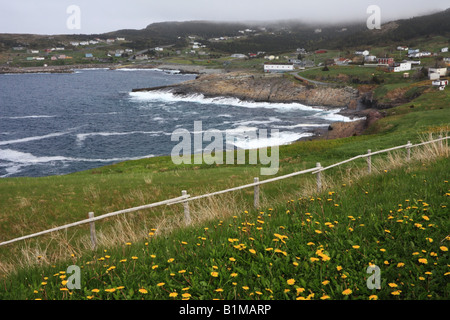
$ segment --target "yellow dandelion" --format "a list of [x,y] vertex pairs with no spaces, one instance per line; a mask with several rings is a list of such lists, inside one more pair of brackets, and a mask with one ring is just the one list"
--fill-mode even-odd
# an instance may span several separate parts
[[242,289],[247,290],[245,291],[249,290],[249,287],[248,286],[243,286]]
[[146,289],[142,288],[138,290],[140,291],[139,292],[142,294],[147,294],[148,292]]
[[440,249],[442,251],[447,252],[448,250],[449,249],[445,246],[441,246]]
[[369,295],[369,300],[378,300],[378,296],[376,295],[371,295],[370,297]]
[[324,295],[319,299],[324,300],[330,299],[330,296],[326,295]]
[[218,272],[211,272],[211,276],[214,277],[218,277],[219,273],[218,275]]
[[360,247],[359,245],[353,245],[352,248],[357,249],[361,248]]
[[256,251],[253,249],[249,249],[249,252],[253,254],[256,254]]
[[345,295],[349,295],[353,292],[352,291],[351,289],[347,289],[343,291],[342,294]]
[[327,285],[331,282],[328,280],[326,280],[322,282],[322,285]]
[[163,282],[159,283],[158,282],[157,286],[160,287],[165,285],[165,283]]
[[400,295],[401,291],[402,290],[398,290],[391,292],[392,295],[396,295],[396,296]]
[[421,258],[417,260],[420,262],[418,263],[427,264],[428,262],[426,258]]
[[294,285],[296,281],[293,279],[289,279],[288,281],[287,279],[287,284],[290,285]]
[[174,298],[178,296],[178,293],[177,292],[173,292],[169,294],[169,298],[170,297]]

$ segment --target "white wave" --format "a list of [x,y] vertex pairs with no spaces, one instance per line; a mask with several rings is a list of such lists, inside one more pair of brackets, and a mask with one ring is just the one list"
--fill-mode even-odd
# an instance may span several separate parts
[[328,124],[298,124],[294,125],[279,125],[273,126],[273,128],[280,129],[288,129],[305,128],[310,128],[323,127],[327,127],[330,125]]
[[315,118],[316,117],[332,121],[354,121],[350,118],[342,115],[337,115],[342,109],[325,110],[319,106],[313,107],[304,105],[300,103],[278,103],[262,102],[246,101],[231,97],[218,97],[212,98],[206,97],[202,94],[181,95],[177,95],[169,91],[156,90],[152,91],[130,92],[129,94],[131,99],[135,101],[162,101],[167,103],[178,102],[192,102],[200,104],[207,104],[224,105],[249,108],[261,108],[274,109],[280,112],[301,111],[307,111],[313,113]]
[[229,143],[237,147],[237,148],[249,150],[250,149],[258,149],[267,147],[280,146],[290,144],[302,138],[313,136],[313,133],[303,133],[283,132],[279,132],[278,136],[274,136],[262,137],[255,139],[251,139],[247,137],[236,137],[233,139],[226,141]]
[[1,119],[30,119],[49,118],[53,118],[57,116],[45,115],[31,115],[29,116],[19,116],[5,117],[1,117]]
[[5,162],[10,162],[7,164],[3,163],[0,167],[5,167],[7,174],[2,176],[3,177],[9,176],[18,172],[22,167],[27,166],[43,164],[54,162],[94,162],[109,163],[126,161],[133,160],[137,160],[154,157],[154,155],[148,155],[137,157],[128,157],[116,158],[102,159],[78,158],[59,156],[42,156],[38,157],[30,153],[23,152],[10,149],[0,149],[0,161]]
[[101,132],[81,133],[76,135],[77,139],[77,142],[83,142],[87,137],[94,136],[101,136],[105,137],[112,136],[119,136],[128,135],[141,134],[158,136],[159,135],[171,135],[168,133],[166,133],[162,131],[132,131],[130,132]]
[[1,141],[0,140],[0,145],[7,145],[12,144],[21,143],[39,140],[46,139],[50,138],[57,137],[70,133],[70,131],[66,132],[62,132],[49,134],[41,136],[36,136],[18,139],[13,140]]
[[63,161],[68,159],[66,157],[58,156],[51,156],[37,157],[29,153],[22,152],[14,150],[8,149],[0,149],[0,160],[5,161],[11,162],[15,164],[33,164],[46,163],[54,161]]
[[261,124],[268,124],[276,122],[281,122],[283,121],[278,118],[274,117],[269,117],[268,120],[257,120],[239,121],[235,122],[236,125],[244,126],[252,124],[254,125]]

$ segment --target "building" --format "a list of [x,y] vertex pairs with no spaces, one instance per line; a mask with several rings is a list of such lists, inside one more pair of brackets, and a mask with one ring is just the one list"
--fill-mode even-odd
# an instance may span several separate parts
[[436,80],[432,82],[432,85],[435,86],[447,86],[449,82],[449,80]]
[[294,71],[294,64],[290,63],[265,63],[264,66],[264,72],[269,73],[281,73],[285,72]]
[[394,58],[378,58],[377,61],[378,61],[378,65],[390,66],[394,64]]
[[377,57],[372,55],[368,55],[364,57],[365,62],[375,62],[377,61]]
[[398,45],[397,50],[401,51],[405,51],[409,50],[409,48],[405,46],[399,46]]
[[246,59],[247,57],[246,55],[242,54],[232,54],[231,57],[233,58]]
[[440,75],[437,73],[429,73],[429,80],[435,81],[433,80],[438,80],[440,79]]
[[354,54],[359,55],[367,56],[371,53],[367,50],[358,50],[354,52],[356,53]]
[[447,74],[447,68],[429,68],[428,72],[428,76],[429,75],[433,73],[435,73],[439,74],[439,77],[445,77]]
[[86,53],[85,56],[85,58],[93,58],[93,54],[91,53]]
[[405,63],[397,63],[390,67],[390,69],[393,69],[389,71],[397,72],[401,72],[410,71],[411,69],[411,63],[403,62]]
[[443,53],[447,53],[448,51],[448,47],[444,47],[446,48],[442,48],[441,51]]

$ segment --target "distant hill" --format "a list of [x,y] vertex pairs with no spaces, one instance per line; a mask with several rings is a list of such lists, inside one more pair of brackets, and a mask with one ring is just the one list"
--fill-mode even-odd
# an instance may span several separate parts
[[[319,24],[311,25],[296,21],[262,22],[220,22],[202,21],[168,22],[154,23],[141,30],[125,29],[102,34],[86,35],[56,35],[52,36],[13,34],[0,34],[0,51],[17,45],[36,46],[52,46],[73,40],[118,37],[123,37],[132,42],[125,44],[136,49],[146,49],[158,46],[170,45],[181,48],[186,46],[189,40],[188,36],[194,36],[214,50],[226,53],[244,53],[261,51],[270,52],[285,52],[301,47],[310,50],[324,48],[341,50],[345,48],[401,43],[407,45],[410,41],[419,37],[430,37],[438,35],[450,38],[450,9],[441,12],[417,17],[389,22],[383,25],[381,30],[368,30],[365,22],[342,24]],[[219,37],[234,37],[229,41],[207,41]]]

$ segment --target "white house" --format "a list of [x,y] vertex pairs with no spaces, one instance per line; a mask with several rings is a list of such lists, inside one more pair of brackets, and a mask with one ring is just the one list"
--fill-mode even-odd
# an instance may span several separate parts
[[238,58],[243,59],[247,58],[247,56],[243,54],[232,54],[231,57],[234,58]]
[[440,77],[445,77],[447,74],[447,68],[429,68],[428,74],[431,75],[429,74],[435,73],[439,74]]
[[440,78],[440,77],[439,73],[429,73],[429,80],[439,80]]
[[443,53],[449,52],[448,51],[448,47],[444,47],[446,48],[442,48],[441,51]]
[[410,71],[411,69],[411,63],[407,62],[403,62],[403,63],[396,64],[394,67],[394,72],[401,72]]
[[264,72],[269,73],[281,73],[285,72],[294,71],[294,64],[290,63],[265,63],[264,66]]
[[436,80],[432,82],[432,85],[435,86],[447,86],[449,82],[448,80]]
[[367,50],[359,50],[355,52],[356,55],[360,55],[367,56],[371,53]]
[[397,50],[402,51],[407,51],[409,48],[405,46],[399,46],[398,45]]

